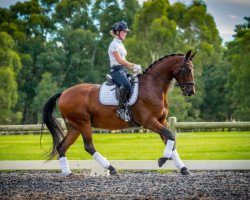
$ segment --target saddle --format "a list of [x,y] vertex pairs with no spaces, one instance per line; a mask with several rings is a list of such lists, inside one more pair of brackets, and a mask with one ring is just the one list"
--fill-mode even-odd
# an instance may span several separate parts
[[[99,100],[101,104],[105,105],[109,105],[118,106],[119,102],[120,88],[115,82],[109,74],[106,75],[106,80],[101,86],[99,96]],[[129,79],[131,83],[131,90],[129,95],[128,106],[129,106],[133,105],[136,101],[138,97],[139,85],[138,81],[138,77],[133,75],[129,77]]]

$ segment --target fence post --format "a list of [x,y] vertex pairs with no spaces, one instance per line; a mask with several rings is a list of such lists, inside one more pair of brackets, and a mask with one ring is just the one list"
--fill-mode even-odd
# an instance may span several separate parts
[[176,135],[177,129],[176,130],[175,126],[177,122],[177,118],[175,117],[169,117],[169,129],[172,133]]
[[177,135],[176,137],[177,130],[175,126],[177,122],[177,118],[175,117],[169,117],[169,130],[174,134],[175,138],[175,150],[177,147],[177,137],[176,139]]

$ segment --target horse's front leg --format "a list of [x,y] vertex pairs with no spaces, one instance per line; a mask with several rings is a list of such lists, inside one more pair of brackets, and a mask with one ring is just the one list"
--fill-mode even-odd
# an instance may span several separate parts
[[166,128],[166,123],[165,121],[161,123],[159,121],[155,120],[150,124],[149,129],[159,133],[159,134],[166,146],[164,150],[163,157],[162,157],[158,159],[158,164],[160,168],[167,160],[172,159],[176,167],[180,169],[182,174],[185,175],[191,174],[187,169],[181,160],[177,151],[175,147],[175,136],[171,131]]

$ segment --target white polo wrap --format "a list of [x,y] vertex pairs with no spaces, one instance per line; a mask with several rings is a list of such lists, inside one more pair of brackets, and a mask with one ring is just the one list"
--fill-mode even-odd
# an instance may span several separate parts
[[182,169],[184,166],[185,168],[185,166],[181,160],[178,153],[176,149],[172,152],[172,159],[175,165],[178,169]]
[[99,152],[95,152],[93,155],[93,157],[103,168],[108,169],[110,165],[111,165],[107,159],[102,156]]
[[163,157],[168,158],[170,158],[172,154],[172,152],[174,145],[175,141],[171,140],[168,139],[167,142],[164,152]]
[[68,161],[66,157],[61,157],[59,160],[60,165],[62,173],[64,173],[62,174],[66,176],[72,173],[69,168]]

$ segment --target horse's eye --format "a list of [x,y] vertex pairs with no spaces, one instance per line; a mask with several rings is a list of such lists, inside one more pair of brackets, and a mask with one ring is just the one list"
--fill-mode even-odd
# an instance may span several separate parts
[[190,68],[186,68],[186,72],[189,73],[191,73],[191,69]]
[[191,73],[191,69],[187,67],[184,67],[180,69],[180,72],[183,73]]

